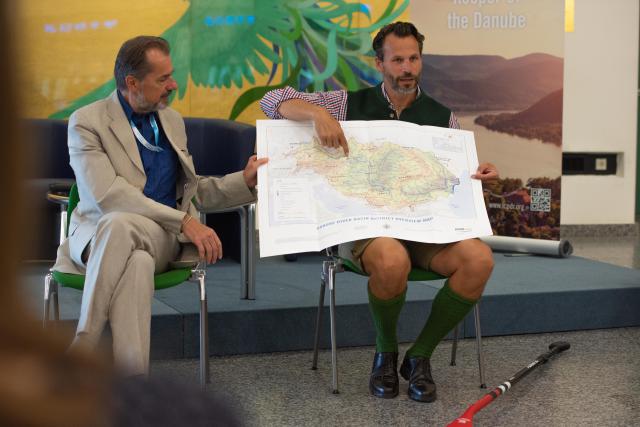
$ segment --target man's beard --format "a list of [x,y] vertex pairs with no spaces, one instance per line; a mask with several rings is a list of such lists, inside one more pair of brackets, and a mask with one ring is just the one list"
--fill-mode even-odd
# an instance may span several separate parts
[[[391,82],[391,88],[395,91],[402,94],[411,94],[417,91],[420,74],[416,75],[413,75],[409,73],[406,73],[399,77],[394,77],[389,74],[385,74]],[[401,85],[400,80],[402,78],[407,78],[409,77],[415,80],[415,85],[412,87],[406,87]]]
[[[168,102],[161,101],[154,103],[152,103],[146,100],[143,91],[141,91],[134,96],[135,102],[138,110],[143,113],[148,113],[153,112],[164,109],[168,106]],[[170,90],[167,94],[167,100],[171,93],[171,92]]]

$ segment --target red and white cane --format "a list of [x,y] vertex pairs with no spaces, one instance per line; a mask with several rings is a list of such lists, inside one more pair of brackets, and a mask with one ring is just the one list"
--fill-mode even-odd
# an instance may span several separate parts
[[485,395],[479,400],[468,407],[466,411],[459,417],[448,425],[448,427],[468,427],[472,426],[472,422],[474,415],[498,397],[505,393],[519,381],[537,367],[549,361],[551,357],[564,351],[570,348],[570,343],[562,341],[549,344],[549,351],[539,356],[531,363],[519,371],[507,380],[490,392]]

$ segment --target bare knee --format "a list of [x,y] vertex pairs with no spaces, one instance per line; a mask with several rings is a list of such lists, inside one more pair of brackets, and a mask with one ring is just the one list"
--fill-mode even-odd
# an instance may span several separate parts
[[452,266],[454,270],[463,270],[474,274],[489,275],[493,268],[494,264],[492,252],[491,248],[482,241],[474,239],[475,240],[468,240],[457,243],[454,251],[450,253]]
[[369,258],[366,264],[366,268],[370,276],[383,280],[391,281],[406,280],[406,279],[411,267],[410,260],[405,251],[401,252],[381,253],[374,257]]
[[406,288],[407,277],[411,267],[410,259],[404,250],[400,251],[386,252],[368,258],[366,266],[367,270],[370,276],[369,286],[372,293],[377,297],[383,299],[390,299],[402,293]]
[[481,277],[489,277],[494,267],[494,261],[491,248],[487,245],[481,242],[475,248],[468,260],[466,260],[467,268],[473,273]]
[[480,298],[494,267],[494,262],[491,248],[483,242],[476,240],[469,240],[471,241],[459,242],[462,244],[457,252],[457,256],[455,270],[449,282],[452,289],[464,297],[472,299]]

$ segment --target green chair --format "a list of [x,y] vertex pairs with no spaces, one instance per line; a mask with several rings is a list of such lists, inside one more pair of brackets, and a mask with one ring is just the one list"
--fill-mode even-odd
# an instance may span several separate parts
[[[335,274],[348,271],[365,276],[367,275],[350,261],[335,255],[332,249],[327,249],[327,255],[331,258],[323,263],[323,268],[321,276],[321,283],[319,301],[316,319],[316,325],[314,341],[314,350],[312,366],[313,371],[317,369],[320,328],[324,303],[325,290],[328,283],[330,299],[329,303],[330,317],[331,354],[332,370],[332,390],[334,394],[338,394],[337,353],[335,307]],[[474,315],[480,383],[480,388],[486,388],[484,373],[484,363],[482,351],[482,343],[479,310],[479,303],[475,303],[474,310]],[[408,281],[424,281],[443,280],[447,277],[419,268],[412,268],[408,276]],[[451,367],[456,364],[457,345],[460,325],[459,323],[454,330],[451,358]]]
[[[183,268],[171,270],[154,276],[154,289],[158,290],[173,287],[187,281],[192,281],[199,283],[200,309],[200,384],[204,388],[206,383],[210,382],[209,373],[208,318],[205,279],[206,271],[203,265],[199,264],[192,268]],[[58,285],[82,291],[84,287],[85,275],[63,273],[52,269],[45,277],[44,306],[43,324],[46,329],[50,318],[50,307],[53,303],[54,320],[59,321]],[[71,214],[80,200],[76,184],[73,184],[69,193],[64,236],[67,236],[68,228]]]

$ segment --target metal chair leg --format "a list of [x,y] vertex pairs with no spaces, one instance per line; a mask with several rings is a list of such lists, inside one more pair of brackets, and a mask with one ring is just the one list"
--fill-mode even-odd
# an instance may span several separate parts
[[238,211],[239,215],[241,240],[240,249],[241,278],[240,299],[248,299],[248,283],[247,276],[248,270],[247,266],[248,256],[248,238],[247,209],[244,205],[241,210]]
[[[240,280],[240,298],[254,300],[255,296],[255,203],[212,211],[208,213],[236,212],[239,216],[241,229],[240,250],[241,275]],[[206,224],[206,212],[200,212],[200,219],[201,223]]]
[[43,328],[47,329],[49,317],[50,301],[51,292],[50,285],[52,278],[52,274],[48,273],[45,277],[44,288],[44,295],[43,318]]
[[56,323],[60,320],[59,303],[59,288],[58,283],[54,280],[52,280],[50,285],[52,304],[53,302],[54,319]]
[[60,204],[60,212],[59,235],[59,244],[62,244],[66,238],[67,220],[67,205],[65,204]]
[[482,337],[480,321],[479,302],[474,305],[474,319],[476,335],[477,351],[478,360],[479,368],[480,384],[480,388],[486,388],[485,378],[484,373],[484,362],[482,348]]
[[256,288],[255,279],[255,274],[256,252],[255,244],[256,244],[255,232],[256,204],[252,202],[247,208],[247,270],[246,274],[247,282],[247,299],[254,300],[256,296],[255,286]]
[[459,336],[460,322],[455,327],[453,332],[454,332],[453,342],[452,346],[451,355],[450,366],[455,366],[456,364],[456,360],[458,341]]
[[208,319],[207,300],[205,282],[205,275],[204,271],[198,271],[196,274],[199,286],[200,302],[200,335],[199,339],[200,349],[200,384],[202,389],[205,389],[206,384],[210,382],[209,361],[208,327]]
[[326,283],[324,268],[322,273],[320,290],[319,301],[317,310],[316,321],[316,325],[314,339],[314,345],[312,367],[311,369],[316,370],[317,366],[319,344],[319,340],[323,309]]
[[331,330],[332,376],[333,394],[339,394],[338,383],[337,360],[337,347],[336,330],[335,307],[335,276],[336,272],[335,263],[328,263],[327,275],[329,284],[330,302],[330,324]]

